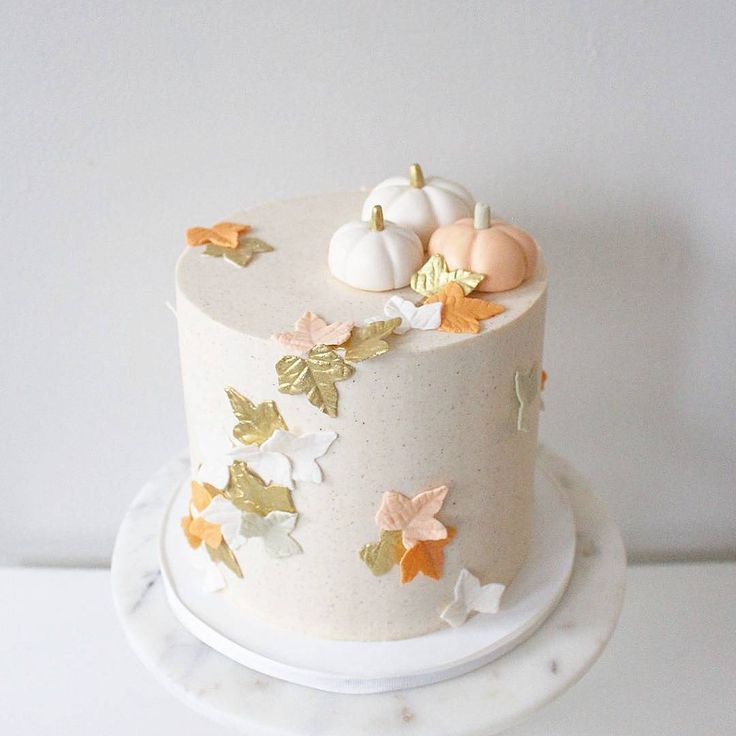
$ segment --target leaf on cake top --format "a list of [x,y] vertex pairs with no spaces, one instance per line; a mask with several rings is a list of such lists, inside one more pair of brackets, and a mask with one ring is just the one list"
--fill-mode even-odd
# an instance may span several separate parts
[[304,354],[318,345],[334,346],[343,344],[350,335],[353,326],[353,322],[335,322],[328,324],[321,318],[310,311],[306,311],[297,321],[293,331],[273,334],[273,338],[286,347]]
[[309,351],[307,357],[289,355],[282,358],[275,364],[278,378],[278,390],[283,393],[294,395],[304,393],[313,405],[329,416],[333,417],[337,416],[338,396],[336,382],[350,377],[354,371],[353,367],[345,363],[336,351],[325,345],[317,345]]
[[480,329],[479,321],[493,317],[505,311],[504,306],[481,299],[466,297],[460,284],[453,282],[446,286],[443,290],[428,298],[427,303],[441,302],[443,305],[441,323],[439,329],[442,331],[464,333],[478,333]]
[[226,392],[234,413],[239,422],[233,430],[233,434],[237,440],[244,444],[253,444],[260,445],[268,439],[277,428],[287,432],[288,428],[274,401],[267,401],[256,405],[232,387],[227,387]]
[[410,301],[395,295],[388,300],[384,308],[384,313],[391,318],[398,318],[401,322],[394,330],[394,334],[404,334],[412,329],[423,330],[433,330],[438,329],[441,323],[442,303],[425,304],[417,306]]
[[274,251],[273,247],[261,239],[252,237],[246,237],[235,247],[207,244],[203,254],[206,256],[221,257],[235,265],[241,267],[247,266],[251,261],[255,254]]
[[420,573],[437,581],[442,577],[444,564],[444,549],[455,536],[455,529],[447,526],[447,535],[444,539],[419,541],[412,547],[405,552],[400,561],[400,584],[408,583]]
[[296,511],[288,488],[274,485],[266,485],[260,477],[250,470],[245,462],[235,461],[230,467],[230,479],[228,485],[223,494],[234,505],[241,511],[255,513],[261,516],[265,516],[272,511],[286,511],[292,513]]
[[388,572],[399,562],[406,551],[402,543],[402,534],[400,530],[390,531],[383,530],[379,542],[369,543],[363,546],[359,552],[360,557],[374,575],[379,576]]
[[475,289],[485,277],[486,275],[459,269],[450,272],[444,257],[440,254],[435,254],[412,276],[410,284],[412,289],[425,297],[429,297],[441,290],[450,283],[457,283],[462,289],[464,294],[468,294]]
[[351,363],[358,362],[382,355],[389,350],[389,345],[386,340],[401,323],[400,317],[387,320],[372,322],[367,325],[354,328],[349,340],[344,344],[345,354],[345,360]]
[[440,511],[449,488],[444,485],[418,494],[411,498],[394,491],[388,491],[383,494],[381,505],[376,515],[376,523],[381,530],[402,532],[402,543],[408,550],[420,541],[443,539],[447,537],[447,528],[434,516]]
[[198,246],[210,244],[216,246],[227,249],[234,249],[238,247],[240,236],[245,233],[251,230],[251,226],[239,223],[224,221],[217,223],[210,228],[204,227],[194,227],[187,230],[186,235],[186,241],[188,246]]

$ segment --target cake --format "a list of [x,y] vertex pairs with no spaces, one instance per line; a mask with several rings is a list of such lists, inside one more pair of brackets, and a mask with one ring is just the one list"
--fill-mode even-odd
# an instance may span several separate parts
[[221,605],[268,622],[270,626],[318,638],[369,641],[403,639],[462,624],[469,615],[492,615],[524,561],[530,543],[547,279],[545,265],[532,237],[519,228],[496,219],[460,185],[425,175],[414,165],[409,177],[390,179],[371,190],[309,196],[256,206],[211,227],[192,228],[176,271],[177,313],[192,476],[180,491],[182,536],[191,548],[192,573]]

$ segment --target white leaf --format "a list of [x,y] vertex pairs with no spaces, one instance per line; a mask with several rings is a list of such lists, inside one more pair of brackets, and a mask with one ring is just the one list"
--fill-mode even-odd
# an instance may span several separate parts
[[501,598],[505,590],[505,584],[491,583],[482,587],[479,580],[466,569],[462,569],[458,577],[454,591],[454,600],[441,612],[441,619],[453,627],[460,627],[472,612],[489,613],[498,613]]
[[242,512],[222,495],[216,495],[202,511],[200,515],[206,521],[220,526],[221,528],[223,537],[231,549],[235,549],[244,544],[246,540],[241,534],[241,530]]
[[442,303],[438,302],[427,304],[417,307],[410,301],[397,296],[392,296],[385,305],[384,310],[386,316],[390,318],[401,318],[401,324],[393,331],[397,334],[404,334],[411,329],[426,330],[433,330],[439,328],[441,321]]
[[242,515],[241,533],[248,538],[260,537],[268,554],[275,557],[287,557],[302,551],[298,543],[290,537],[298,518],[298,514],[281,511],[272,511],[264,517],[254,513],[247,512]]
[[336,433],[332,431],[320,431],[298,436],[280,429],[276,429],[268,440],[261,445],[262,450],[277,453],[288,458],[291,468],[291,478],[295,481],[303,481],[318,483],[322,482],[322,471],[315,459],[324,456],[337,437]]
[[197,471],[197,480],[210,484],[220,489],[226,488],[229,478],[228,468],[237,460],[243,461],[267,483],[283,486],[293,489],[290,461],[285,455],[266,449],[265,444],[261,446],[236,444],[230,438],[227,433],[223,432],[218,435],[205,438],[200,441],[200,448],[203,455],[203,461]]

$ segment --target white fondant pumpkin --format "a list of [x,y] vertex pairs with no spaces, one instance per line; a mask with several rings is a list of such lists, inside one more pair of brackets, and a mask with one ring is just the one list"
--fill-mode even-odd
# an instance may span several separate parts
[[362,214],[363,219],[368,219],[374,205],[381,205],[386,219],[416,232],[425,246],[434,230],[441,226],[450,224],[460,219],[472,216],[474,204],[474,198],[465,188],[454,182],[438,177],[429,177],[425,179],[419,164],[412,164],[408,177],[392,177],[377,185],[369,194],[364,203]]
[[381,207],[376,205],[371,212],[368,220],[351,222],[344,225],[335,232],[330,241],[328,260],[329,269],[333,276],[354,288],[371,291],[384,291],[402,288],[409,284],[412,276],[424,262],[424,251],[421,241],[413,231],[384,220]]

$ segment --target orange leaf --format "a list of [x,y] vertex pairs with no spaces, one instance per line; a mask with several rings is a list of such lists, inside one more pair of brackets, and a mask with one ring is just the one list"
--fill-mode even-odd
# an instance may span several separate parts
[[543,391],[548,377],[548,375],[546,371],[542,370],[541,372],[540,385],[540,390]]
[[186,235],[187,244],[190,246],[198,246],[207,244],[211,244],[234,249],[238,247],[240,236],[250,230],[250,226],[237,223],[227,222],[219,222],[210,228],[200,227],[194,227],[187,230]]
[[218,494],[212,493],[215,489],[208,484],[203,484],[196,481],[191,481],[190,485],[191,489],[191,500],[192,504],[198,512],[202,512],[207,507],[211,501],[213,496]]
[[193,535],[190,530],[190,527],[193,520],[191,514],[182,518],[180,523],[189,544],[193,549],[197,549],[201,543],[201,539]]
[[442,577],[444,562],[444,547],[454,538],[456,530],[452,527],[447,527],[447,535],[446,539],[420,541],[406,551],[400,562],[401,584],[409,583],[420,572],[426,576],[436,580]]
[[222,541],[222,531],[220,525],[208,522],[201,517],[196,517],[188,524],[188,531],[191,536],[198,538],[206,543],[211,549],[217,549]]
[[451,282],[439,292],[428,298],[426,304],[439,301],[443,304],[441,324],[439,329],[443,331],[465,333],[478,333],[480,329],[479,321],[493,317],[505,311],[505,307],[501,305],[481,299],[466,297],[461,286],[455,282]]

